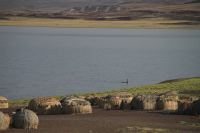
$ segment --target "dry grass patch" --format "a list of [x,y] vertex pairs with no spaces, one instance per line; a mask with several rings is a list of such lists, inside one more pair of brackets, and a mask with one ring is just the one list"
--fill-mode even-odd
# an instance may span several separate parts
[[30,26],[54,27],[58,27],[77,28],[196,28],[200,28],[200,24],[190,25],[186,24],[191,21],[179,20],[173,20],[161,18],[142,19],[136,20],[128,20],[130,21],[122,20],[118,20],[112,21],[106,20],[108,21],[100,20],[92,20],[72,19],[57,19],[41,18],[21,17],[8,17],[8,19],[4,19],[0,20],[0,26]]
[[129,127],[117,129],[117,133],[170,133],[170,131],[168,129],[158,128],[142,127],[136,126],[129,126]]

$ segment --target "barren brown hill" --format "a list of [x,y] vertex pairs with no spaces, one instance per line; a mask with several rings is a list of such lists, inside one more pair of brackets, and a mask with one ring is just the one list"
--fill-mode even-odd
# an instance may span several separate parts
[[200,19],[200,3],[189,3],[194,0],[100,0],[102,1],[96,0],[38,0],[0,0],[0,15],[2,19],[8,16],[34,17],[51,18],[77,19],[81,19],[104,20],[132,20],[148,18],[163,18],[175,20],[187,20],[194,21],[199,23]]

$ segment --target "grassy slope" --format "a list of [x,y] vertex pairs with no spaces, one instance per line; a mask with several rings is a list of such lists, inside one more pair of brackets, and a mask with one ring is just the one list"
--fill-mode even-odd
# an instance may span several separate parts
[[[186,94],[190,93],[192,95],[196,95],[200,96],[200,78],[191,78],[193,79],[188,79],[181,81],[169,83],[158,84],[152,85],[148,85],[140,87],[125,89],[126,91],[136,94],[143,94],[141,93],[148,94],[159,94],[164,92],[173,90],[177,91],[181,94]],[[196,93],[197,92],[199,93]]]
[[[175,82],[167,83],[158,84],[148,85],[138,87],[128,88],[124,88],[117,90],[110,91],[106,92],[94,93],[93,94],[98,96],[102,96],[116,92],[127,92],[131,93],[135,95],[140,94],[158,94],[169,91],[174,90],[179,92],[179,94],[186,94],[200,96],[200,78],[190,78],[192,79],[187,79]],[[86,95],[91,95],[91,93],[89,93],[84,95],[88,96]]]
[[[81,94],[85,96],[92,95],[103,96],[117,92],[129,92],[135,95],[140,94],[158,94],[172,90],[178,91],[180,95],[181,94],[186,94],[200,96],[200,78],[190,78],[192,79],[187,79],[179,81],[168,83],[157,84],[141,86],[141,87],[126,88],[110,91],[105,92],[93,93]],[[30,101],[26,99],[19,99],[21,100],[16,100],[10,101],[10,104],[13,105],[25,105]],[[61,97],[56,97],[59,98]],[[81,95],[80,93],[79,95]]]

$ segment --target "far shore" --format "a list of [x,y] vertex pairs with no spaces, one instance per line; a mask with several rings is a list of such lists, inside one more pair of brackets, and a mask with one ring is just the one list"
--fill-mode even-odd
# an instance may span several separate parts
[[155,28],[156,29],[200,29],[200,23],[197,23],[193,21],[181,20],[173,20],[162,18],[141,19],[135,20],[94,20],[74,19],[65,19],[45,18],[25,17],[8,17],[1,19],[0,20],[0,26],[21,26],[40,27],[46,27],[75,28],[117,28],[136,29],[151,29]]

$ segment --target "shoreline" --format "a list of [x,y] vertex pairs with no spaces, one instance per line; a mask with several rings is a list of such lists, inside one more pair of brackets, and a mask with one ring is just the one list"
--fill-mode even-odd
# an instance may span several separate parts
[[[184,78],[174,79],[162,81],[163,82],[147,85],[139,86],[128,88],[120,88],[106,91],[96,92],[92,92],[78,93],[68,95],[71,96],[73,95],[76,96],[99,96],[104,96],[109,95],[114,93],[127,92],[135,95],[142,94],[152,94],[156,95],[161,94],[168,91],[176,91],[180,93],[180,95],[185,95],[196,96],[200,98],[200,77],[193,77],[189,78]],[[29,101],[32,98],[22,98],[20,99],[12,99],[8,102],[12,105],[26,105]],[[65,96],[67,96],[67,93],[66,95],[58,96],[47,96],[50,97],[54,97],[58,99],[60,99]]]
[[[74,19],[63,19],[55,18],[57,19],[47,18],[46,18],[26,17],[5,17],[8,19],[0,19],[0,26],[13,26],[32,27],[42,27],[61,28],[102,28],[109,29],[194,29],[199,30],[200,28],[200,24],[192,24],[192,22],[194,21],[176,20],[172,20],[161,18],[146,19],[132,20],[94,20]],[[191,24],[187,24],[187,23],[191,23]]]

